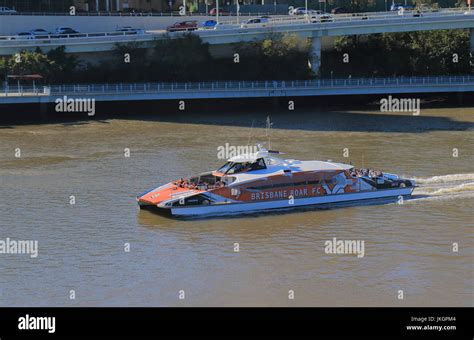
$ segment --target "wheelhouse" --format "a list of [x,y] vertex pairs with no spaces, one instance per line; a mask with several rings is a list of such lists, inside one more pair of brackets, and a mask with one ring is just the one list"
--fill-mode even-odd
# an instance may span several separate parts
[[250,160],[232,161],[230,160],[217,170],[217,172],[227,175],[240,173],[258,170],[262,170],[267,168],[264,157],[256,159],[255,161]]

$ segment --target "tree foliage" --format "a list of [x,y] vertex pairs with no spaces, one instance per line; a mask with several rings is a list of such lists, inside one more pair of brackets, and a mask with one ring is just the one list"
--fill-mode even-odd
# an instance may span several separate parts
[[[443,31],[435,31],[377,34],[366,36],[359,36],[356,40],[352,37],[341,37],[335,40],[335,50],[330,52],[324,52],[322,59],[322,75],[327,76],[331,73],[336,76],[393,76],[408,75],[451,75],[472,73],[471,59],[469,51],[469,30],[457,30]],[[344,55],[348,56],[349,62],[343,60]]]
[[25,75],[38,74],[42,76],[46,82],[64,81],[68,75],[74,72],[78,64],[77,58],[69,54],[66,54],[64,46],[52,50],[45,54],[38,48],[34,51],[28,51],[24,50],[19,53],[7,58],[0,59],[0,74],[3,79],[8,75]]

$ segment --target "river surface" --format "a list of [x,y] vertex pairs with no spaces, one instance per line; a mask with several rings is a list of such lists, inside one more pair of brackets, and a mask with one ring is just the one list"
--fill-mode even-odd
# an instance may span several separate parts
[[[250,141],[265,141],[265,112],[164,115],[50,124],[0,126],[0,240],[38,240],[38,258],[17,254],[0,254],[0,306],[473,306],[474,215],[473,108],[423,109],[420,116],[356,111],[281,113],[272,115],[272,148],[285,152],[287,158],[333,160],[386,171],[415,178],[419,185],[412,200],[397,203],[207,219],[175,220],[139,210],[134,199],[137,194],[171,180],[216,168],[224,163],[216,158],[219,145],[245,145]],[[365,256],[325,254],[325,240],[365,240]],[[346,147],[350,157],[342,157]],[[287,298],[291,289],[295,299]],[[185,299],[178,298],[182,289]],[[131,157],[125,157],[127,147]],[[234,251],[237,242],[240,252]]]

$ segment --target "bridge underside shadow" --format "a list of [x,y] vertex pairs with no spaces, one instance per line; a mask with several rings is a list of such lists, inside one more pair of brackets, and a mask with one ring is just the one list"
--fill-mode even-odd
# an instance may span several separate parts
[[[451,130],[468,131],[474,129],[474,105],[461,107],[451,101],[437,97],[426,97],[421,103],[421,110],[419,116],[408,112],[380,112],[379,97],[366,97],[363,102],[359,96],[351,101],[347,98],[334,97],[300,98],[294,100],[295,110],[288,110],[289,98],[277,98],[237,100],[187,101],[185,111],[178,110],[175,101],[116,102],[112,103],[97,103],[95,117],[89,117],[85,114],[56,113],[50,104],[48,114],[38,114],[38,108],[30,105],[21,107],[15,106],[2,108],[0,119],[0,128],[13,128],[17,125],[33,123],[50,124],[80,125],[99,122],[107,125],[109,119],[119,119],[217,126],[229,126],[249,128],[253,121],[256,128],[263,127],[267,116],[270,115],[276,129],[303,131],[343,131],[352,132],[421,133],[433,131],[447,131]],[[462,115],[457,114],[455,119],[450,115],[450,111],[457,107],[462,111]]]

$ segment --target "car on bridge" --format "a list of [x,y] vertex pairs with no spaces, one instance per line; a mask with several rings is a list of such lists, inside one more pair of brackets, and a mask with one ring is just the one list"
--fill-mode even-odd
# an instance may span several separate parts
[[55,32],[51,33],[50,32],[50,37],[53,38],[66,38],[85,37],[86,35],[87,34],[82,34],[78,31],[70,27],[65,27],[61,26],[56,28]]
[[33,33],[29,32],[20,32],[15,35],[16,36],[11,37],[11,40],[27,40],[36,39],[36,37]]
[[80,32],[76,30],[69,27],[57,27],[55,31],[55,34],[67,35],[72,34],[76,34],[80,33]]
[[323,14],[321,15],[311,16],[311,23],[322,23],[333,22],[334,20],[334,19],[331,15],[327,14]]
[[122,33],[127,35],[130,34],[130,35],[137,34],[145,34],[145,30],[143,29],[138,28],[134,28],[130,26],[123,26],[125,27],[120,27],[116,29],[116,32],[122,32]]
[[13,14],[17,13],[17,11],[13,9],[11,9],[8,7],[0,7],[0,14]]
[[265,27],[268,25],[269,21],[268,19],[264,18],[252,18],[254,19],[249,19],[246,23],[242,23],[241,26],[241,28],[252,28]]
[[204,29],[214,29],[217,24],[217,22],[218,21],[210,19],[212,20],[207,20],[202,23],[201,27]]
[[28,31],[37,37],[40,36],[47,36],[51,34],[47,31],[43,29],[35,29],[33,30]]
[[186,21],[178,22],[170,26],[168,26],[166,30],[169,32],[189,31],[193,31],[198,29],[198,24],[196,20],[188,20],[190,21]]

